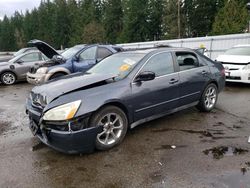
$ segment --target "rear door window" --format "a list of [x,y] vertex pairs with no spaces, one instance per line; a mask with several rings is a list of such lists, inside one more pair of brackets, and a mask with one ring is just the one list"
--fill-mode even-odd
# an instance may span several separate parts
[[177,64],[179,65],[180,71],[188,70],[191,69],[196,68],[200,66],[199,63],[199,62],[195,54],[188,52],[176,52]]
[[173,60],[171,53],[167,52],[165,52],[152,56],[147,63],[143,68],[141,72],[148,71],[154,72],[156,76],[157,77],[162,76],[176,72],[174,71],[174,67]]
[[97,59],[100,60],[105,58],[113,54],[112,53],[112,52],[106,48],[102,47],[98,47],[97,54]]

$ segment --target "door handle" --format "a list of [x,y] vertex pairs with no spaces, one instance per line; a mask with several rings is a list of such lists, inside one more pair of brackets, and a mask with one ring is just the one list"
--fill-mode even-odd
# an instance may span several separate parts
[[174,84],[180,81],[176,79],[171,79],[169,83],[170,84]]
[[202,75],[204,75],[208,74],[208,72],[204,70],[202,71]]

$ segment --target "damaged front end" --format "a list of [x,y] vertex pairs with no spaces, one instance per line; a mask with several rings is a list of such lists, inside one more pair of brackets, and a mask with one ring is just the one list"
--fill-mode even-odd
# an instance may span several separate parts
[[41,64],[40,62],[40,64],[36,64],[32,67],[31,68],[29,72],[29,73],[34,74],[36,74],[38,69],[42,67],[50,67],[61,64],[65,63],[67,61],[60,55],[54,55],[52,59],[48,60],[45,62]]
[[89,153],[93,152],[95,148],[95,144],[96,136],[102,131],[102,127],[89,127],[88,122],[90,114],[86,114],[86,115],[69,120],[59,121],[46,121],[42,118],[44,116],[42,107],[34,105],[31,100],[27,100],[26,108],[26,112],[29,116],[30,122],[30,128],[33,134],[39,138],[43,143],[53,148],[58,151],[65,153],[71,154],[80,153]]

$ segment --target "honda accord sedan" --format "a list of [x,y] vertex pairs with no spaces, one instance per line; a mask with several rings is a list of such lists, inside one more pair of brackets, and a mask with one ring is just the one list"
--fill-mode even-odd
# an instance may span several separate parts
[[95,149],[102,150],[107,150],[120,144],[124,138],[128,130],[133,128],[141,124],[180,110],[190,107],[195,106],[202,111],[209,112],[215,107],[219,92],[223,90],[225,83],[225,72],[223,66],[190,49],[174,48],[156,48],[154,49],[127,51],[118,53],[106,58],[99,63],[84,74],[79,73],[51,81],[43,85],[35,87],[27,100],[26,111],[29,115],[31,132],[35,135],[44,143],[57,150],[68,153],[78,153],[91,152]]

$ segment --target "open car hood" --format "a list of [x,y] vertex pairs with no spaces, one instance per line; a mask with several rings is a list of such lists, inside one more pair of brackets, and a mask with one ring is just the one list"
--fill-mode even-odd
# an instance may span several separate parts
[[40,51],[46,56],[50,59],[53,59],[51,58],[55,55],[59,55],[59,53],[52,47],[46,43],[42,41],[35,39],[36,40],[32,40],[27,43],[30,45],[36,47]]

